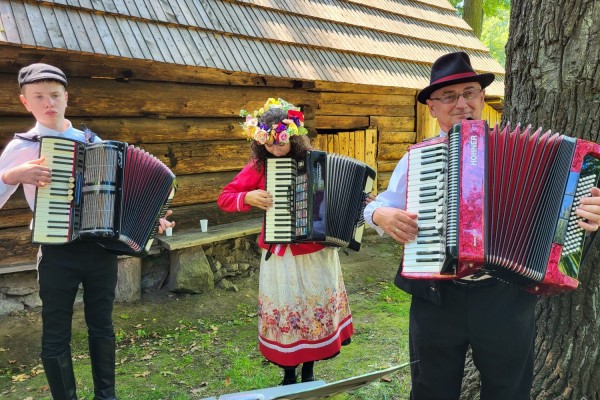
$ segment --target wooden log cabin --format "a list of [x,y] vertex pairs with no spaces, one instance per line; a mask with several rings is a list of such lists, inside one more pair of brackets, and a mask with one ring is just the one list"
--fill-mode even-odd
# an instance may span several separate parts
[[[77,128],[83,122],[103,138],[124,141],[142,148],[162,159],[178,176],[179,189],[172,204],[178,230],[196,228],[200,218],[208,218],[212,225],[259,217],[260,213],[232,214],[220,212],[215,202],[220,190],[249,160],[249,144],[241,135],[239,109],[258,109],[268,97],[281,97],[303,108],[311,135],[317,147],[363,160],[378,170],[377,188],[385,188],[393,168],[409,145],[438,132],[426,109],[415,102],[418,90],[428,84],[431,62],[444,53],[461,50],[469,53],[476,71],[496,73],[497,79],[487,90],[487,117],[495,123],[502,108],[504,71],[446,0],[296,0],[287,2],[264,0],[0,0],[0,145],[2,150],[15,133],[27,131],[35,122],[18,100],[17,71],[23,66],[40,61],[63,68],[69,79],[67,116]],[[0,270],[19,270],[15,266],[33,264],[37,247],[30,243],[30,212],[20,190],[0,211]]]

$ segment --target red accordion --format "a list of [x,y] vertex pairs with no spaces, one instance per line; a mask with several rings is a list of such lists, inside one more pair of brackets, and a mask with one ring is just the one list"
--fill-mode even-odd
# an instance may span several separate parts
[[585,232],[576,224],[580,218],[574,213],[583,196],[588,196],[600,173],[600,146],[591,142],[548,132],[523,130],[519,126],[511,132],[509,128],[489,130],[486,121],[465,120],[454,126],[447,138],[436,138],[410,147],[407,186],[407,210],[418,214],[419,232],[417,240],[404,246],[402,277],[421,279],[450,279],[488,275],[521,286],[535,293],[550,294],[577,289]]

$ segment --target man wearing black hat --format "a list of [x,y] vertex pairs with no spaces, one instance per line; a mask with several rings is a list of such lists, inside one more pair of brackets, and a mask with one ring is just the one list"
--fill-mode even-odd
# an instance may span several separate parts
[[[405,279],[398,273],[394,281],[397,286],[412,295],[409,328],[409,340],[412,388],[411,400],[426,400],[459,399],[467,350],[471,347],[474,362],[481,375],[481,400],[529,400],[533,376],[535,325],[534,313],[537,297],[518,288],[487,276],[453,281],[430,281]],[[485,89],[495,79],[491,73],[478,74],[473,70],[467,53],[457,52],[444,55],[434,62],[431,72],[430,85],[419,92],[417,100],[427,105],[432,116],[438,120],[441,129],[440,136],[446,136],[453,125],[464,119],[482,119]],[[408,159],[405,155],[394,170],[387,190],[365,207],[365,220],[381,234],[387,234],[400,243],[406,243],[415,239],[417,234],[417,215],[406,211],[406,186]],[[600,189],[593,188],[591,197],[576,213],[592,221],[600,221]],[[596,222],[580,224],[583,229],[594,231],[599,228]]]

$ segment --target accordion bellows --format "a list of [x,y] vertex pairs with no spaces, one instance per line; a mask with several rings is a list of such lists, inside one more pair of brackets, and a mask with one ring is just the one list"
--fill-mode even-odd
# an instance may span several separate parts
[[148,152],[123,142],[109,141],[87,144],[61,137],[41,137],[40,157],[44,157],[52,172],[52,184],[37,188],[33,224],[33,242],[44,244],[63,244],[78,239],[95,241],[113,253],[140,256],[147,255],[158,228],[159,218],[165,215],[176,190],[176,177],[165,164]]
[[447,138],[438,138],[412,146],[409,150],[407,210],[419,213],[419,234],[416,241],[405,245],[402,275],[409,278],[426,279],[452,279],[488,275],[519,285],[535,293],[551,294],[577,288],[585,233],[578,225],[579,217],[574,213],[583,196],[589,196],[591,187],[597,184],[600,167],[600,146],[591,142],[541,130],[522,129],[519,125],[512,131],[509,127],[489,129],[485,121],[465,120],[453,127]]
[[376,174],[372,168],[362,162],[350,157],[318,151],[308,151],[305,160],[296,160],[289,158],[268,158],[266,164],[266,190],[272,194],[274,204],[265,214],[265,244],[280,244],[306,242],[315,242],[330,246],[345,247],[358,251],[361,247],[364,224],[363,214],[366,196],[372,190]]

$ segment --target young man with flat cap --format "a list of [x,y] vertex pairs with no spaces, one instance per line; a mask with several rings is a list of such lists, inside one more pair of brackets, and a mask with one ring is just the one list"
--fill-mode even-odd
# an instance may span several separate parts
[[[529,400],[533,377],[535,326],[535,309],[537,297],[517,287],[486,276],[480,278],[449,281],[410,280],[400,276],[400,270],[395,279],[395,285],[412,295],[409,324],[409,344],[411,364],[411,400],[432,400],[459,399],[467,350],[471,347],[474,362],[481,375],[481,400]],[[495,79],[491,73],[478,74],[473,70],[467,53],[457,52],[444,55],[434,62],[431,72],[430,85],[419,92],[417,100],[427,105],[432,116],[437,118],[441,129],[440,136],[446,136],[453,125],[464,119],[481,119],[484,105],[485,88]],[[401,244],[416,239],[418,215],[405,211],[408,157],[404,156],[395,168],[386,191],[378,195],[376,200],[367,205],[364,213],[365,219],[380,235],[387,234]],[[584,199],[576,213],[590,222],[580,222],[580,226],[587,231],[597,231],[600,218],[600,189],[592,188],[592,197]]]
[[[117,257],[94,242],[76,240],[67,244],[57,245],[41,245],[38,255],[38,270],[39,294],[42,301],[42,343],[41,358],[53,399],[68,400],[77,399],[70,347],[73,307],[80,282],[83,286],[84,314],[88,330],[88,340],[94,386],[94,400],[115,400],[115,337],[113,327],[112,314],[117,278]],[[8,144],[0,157],[0,207],[2,207],[21,183],[30,209],[34,209],[36,188],[51,183],[52,171],[39,156],[39,138],[43,136],[61,136],[83,142],[99,142],[100,138],[75,129],[65,115],[68,97],[66,76],[60,69],[50,65],[38,63],[21,68],[18,75],[18,82],[21,89],[20,101],[36,120],[35,126],[26,133],[17,135]],[[159,233],[173,223],[161,218]]]

